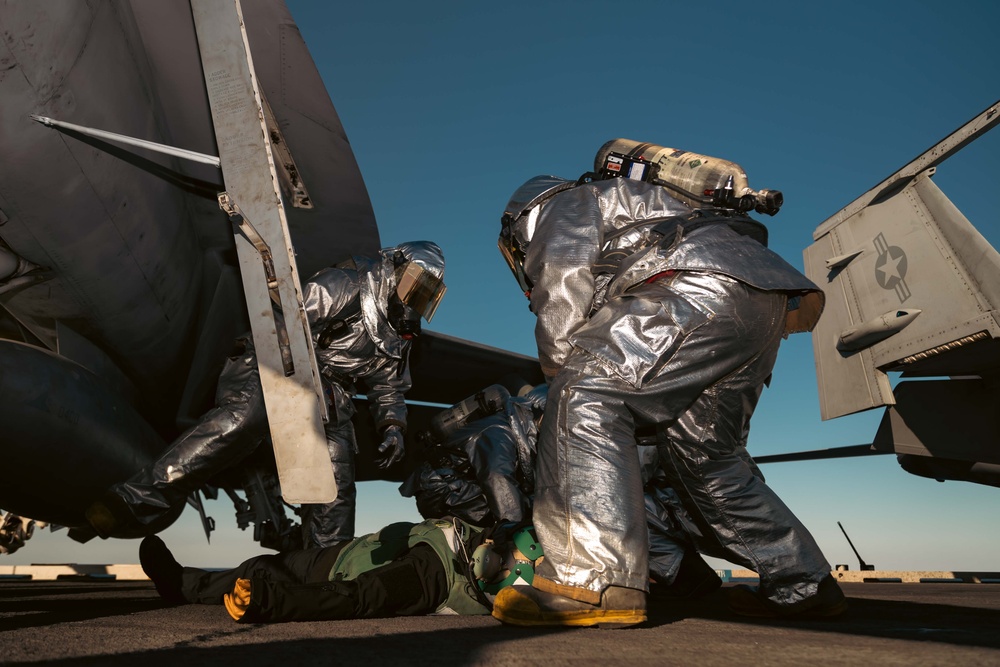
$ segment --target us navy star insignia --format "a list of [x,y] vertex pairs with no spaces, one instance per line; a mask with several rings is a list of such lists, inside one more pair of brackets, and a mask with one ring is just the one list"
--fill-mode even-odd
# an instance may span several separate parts
[[875,275],[876,281],[883,289],[895,291],[901,304],[910,297],[911,293],[905,281],[907,269],[907,258],[905,252],[897,246],[890,246],[885,239],[884,234],[880,233],[873,241],[878,255],[875,265]]

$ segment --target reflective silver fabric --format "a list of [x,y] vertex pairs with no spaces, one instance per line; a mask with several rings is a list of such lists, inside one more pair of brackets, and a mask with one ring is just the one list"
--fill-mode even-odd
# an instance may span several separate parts
[[415,499],[418,512],[425,518],[437,516],[454,516],[475,525],[484,527],[494,524],[493,517],[482,489],[468,470],[468,463],[460,460],[450,461],[442,461],[433,463],[425,461],[419,464],[399,488],[401,496]]
[[[746,429],[786,328],[788,295],[819,294],[819,289],[772,252],[721,224],[707,226],[663,242],[652,233],[654,223],[691,211],[660,188],[623,178],[577,186],[542,201],[525,253],[525,272],[532,282],[531,307],[538,317],[536,339],[545,374],[553,379],[539,438],[534,522],[547,557],[536,572],[553,583],[599,592],[610,585],[641,589],[647,588],[649,539],[644,525],[643,484],[635,437],[636,426],[661,425],[660,462],[668,482],[697,526],[700,550],[758,571],[763,591],[780,604],[791,604],[812,594],[830,568],[809,533],[748,464],[742,450]],[[621,251],[620,268],[602,286],[593,269],[610,245]]]
[[[535,227],[525,253],[525,273],[534,286],[530,297],[531,309],[537,315],[536,338],[542,368],[547,377],[552,377],[572,350],[569,335],[587,319],[595,298],[595,276],[592,269],[606,249],[629,249],[646,247],[658,239],[651,231],[657,220],[691,212],[688,207],[668,195],[665,189],[626,179],[613,179],[579,186],[559,193],[542,203]],[[636,226],[636,220],[650,223]]]
[[[541,175],[528,180],[514,192],[505,208],[504,214],[513,218],[517,218],[546,199],[564,190],[574,187],[576,182],[551,175]],[[530,241],[530,238],[520,238],[522,242]]]
[[658,449],[656,445],[639,445],[638,450],[643,484],[645,509],[649,540],[649,568],[651,576],[661,583],[669,584],[674,581],[685,553],[696,550],[693,540],[699,530],[683,506],[678,495],[669,485],[659,463]]
[[[517,522],[527,517],[532,502],[537,439],[536,412],[544,411],[548,387],[540,384],[525,395],[508,399],[503,412],[472,423],[456,432],[441,448],[443,454],[419,465],[400,487],[401,496],[415,498],[418,510],[423,517],[454,516],[478,526],[490,527],[502,518]],[[655,444],[638,447],[641,462],[645,509],[650,542],[649,569],[660,581],[668,584],[674,581],[686,550],[695,550],[691,536],[699,531],[681,504],[679,497],[668,485],[658,463],[659,455]]]
[[444,277],[445,263],[443,253],[435,243],[427,241],[413,241],[401,243],[391,250],[400,252],[407,262],[413,262],[442,281]]
[[324,427],[338,493],[335,501],[325,504],[303,504],[301,509],[303,548],[326,547],[354,538],[357,491],[355,481],[355,456],[357,448],[352,419],[355,409],[351,398],[341,386],[334,384],[327,387],[329,420]]
[[[392,424],[406,428],[406,411],[403,394],[411,385],[406,363],[410,345],[396,334],[387,319],[388,302],[395,289],[393,257],[397,251],[439,277],[444,275],[444,260],[439,247],[430,242],[420,241],[382,250],[376,258],[355,257],[341,265],[318,272],[305,286],[305,304],[318,362],[328,396],[330,419],[325,428],[339,496],[332,504],[303,506],[303,533],[306,548],[328,546],[354,537],[356,495],[354,460],[357,448],[351,419],[355,410],[351,398],[355,391],[355,382],[363,383],[378,429]],[[123,498],[139,522],[150,523],[176,506],[214,475],[238,462],[267,437],[267,423],[255,353],[249,336],[240,339],[244,352],[228,360],[219,379],[215,407],[179,437],[155,464],[111,490]],[[322,337],[332,322],[343,326],[329,328],[330,336]]]
[[[388,320],[388,304],[395,290],[394,266],[393,259],[398,249],[407,261],[412,261],[441,278],[444,272],[444,259],[439,247],[432,242],[416,241],[381,250],[376,258],[357,257],[317,273],[305,285],[304,304],[321,373],[351,391],[355,382],[362,381],[378,430],[392,423],[406,428],[406,412],[403,394],[412,385],[406,363],[411,343],[399,337]],[[344,325],[333,338],[324,339],[322,335],[334,320],[342,320]],[[360,298],[360,314],[350,310],[351,302]]]
[[394,250],[406,260],[402,266],[396,266],[396,292],[401,301],[418,312],[425,321],[430,322],[446,291],[443,279],[445,265],[442,251],[436,244],[426,241],[401,243]]
[[447,441],[439,446],[431,460],[422,463],[400,487],[400,493],[405,497],[415,497],[420,514],[426,518],[452,515],[479,526],[490,526],[500,520],[519,522],[529,515],[534,487],[533,472],[537,431],[533,409],[544,404],[544,393],[536,392],[524,397],[508,397],[501,412],[485,417],[458,429]]
[[354,538],[356,494],[354,459],[357,449],[351,418],[355,412],[350,398],[359,388],[366,396],[378,431],[390,425],[406,428],[406,410],[404,394],[412,386],[407,362],[411,343],[401,338],[389,323],[388,304],[396,289],[394,257],[398,249],[408,261],[415,261],[436,275],[443,276],[444,262],[440,249],[433,243],[421,241],[384,249],[374,258],[358,257],[319,272],[306,283],[304,303],[320,371],[324,378],[329,398],[330,418],[326,432],[338,488],[338,499],[329,505],[303,505],[303,534],[306,548],[327,546]]
[[[513,232],[525,251],[524,271],[534,287],[530,295],[531,309],[537,315],[536,336],[543,371],[551,378],[571,351],[570,336],[604,300],[620,294],[656,274],[668,270],[714,271],[723,273],[761,289],[807,294],[820,301],[813,320],[794,330],[806,330],[815,324],[822,306],[822,294],[815,285],[776,254],[738,235],[722,223],[700,228],[671,247],[673,227],[665,237],[654,231],[658,223],[677,217],[679,226],[694,226],[691,208],[670,196],[665,188],[624,178],[599,181],[561,190],[559,184],[571,183],[554,177],[536,177],[520,188],[506,208],[516,211],[526,198],[529,204],[541,200],[537,217],[524,207],[513,225]],[[603,276],[594,269],[612,251],[624,257],[616,274]]]
[[[406,427],[406,409],[403,395],[411,383],[406,361],[410,344],[399,337],[388,322],[387,303],[394,289],[392,260],[383,256],[375,260],[355,256],[351,266],[333,267],[320,271],[309,280],[305,287],[304,302],[320,371],[329,382],[345,387],[353,395],[356,382],[362,381],[378,430],[392,423]],[[329,325],[338,318],[343,318],[343,326],[335,337],[319,341]],[[350,303],[360,297],[360,312],[344,314]]]
[[228,358],[219,379],[216,394],[216,406],[204,415],[201,420],[178,437],[153,465],[142,470],[127,482],[113,486],[111,491],[122,497],[135,517],[142,523],[149,524],[184,502],[187,496],[197,489],[215,474],[236,463],[249,454],[267,437],[266,415],[252,337],[248,335],[237,340],[241,353]]
[[647,487],[644,496],[649,539],[649,571],[660,583],[671,584],[676,577],[685,552],[695,549],[689,537],[675,522],[675,513],[682,510],[679,499],[674,491],[668,487],[664,488],[655,486]]

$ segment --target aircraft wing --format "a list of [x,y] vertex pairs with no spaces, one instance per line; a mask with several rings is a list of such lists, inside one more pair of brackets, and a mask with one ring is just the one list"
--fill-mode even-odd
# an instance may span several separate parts
[[403,463],[388,472],[377,469],[373,463],[375,450],[380,441],[365,400],[357,400],[357,413],[354,420],[359,449],[361,456],[357,457],[357,480],[384,479],[401,481],[418,462],[420,451],[414,436],[426,429],[431,419],[442,409],[475,394],[491,384],[502,384],[514,394],[525,385],[533,386],[545,382],[538,359],[435,332],[425,330],[417,339],[410,356],[412,387],[406,396],[408,406],[407,455]]
[[418,339],[410,358],[413,386],[407,395],[407,400],[434,402],[446,405],[454,404],[492,384],[506,384],[513,376],[532,386],[543,383],[544,379],[540,366],[536,358],[431,331],[425,331]]

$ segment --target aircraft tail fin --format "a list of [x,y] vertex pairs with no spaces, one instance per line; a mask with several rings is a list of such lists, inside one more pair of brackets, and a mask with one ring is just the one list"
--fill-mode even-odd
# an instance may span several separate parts
[[1000,362],[1000,312],[1000,255],[931,180],[935,167],[911,177],[830,228],[804,252],[806,274],[826,291],[826,309],[813,335],[823,420],[896,402],[886,372],[900,371],[910,376],[957,375],[974,374],[991,365],[988,355]]

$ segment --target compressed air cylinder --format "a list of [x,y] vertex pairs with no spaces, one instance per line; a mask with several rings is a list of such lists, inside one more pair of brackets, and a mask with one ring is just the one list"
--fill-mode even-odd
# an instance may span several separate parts
[[443,443],[457,431],[466,425],[500,411],[504,408],[506,400],[510,397],[510,393],[501,385],[491,385],[480,392],[447,409],[443,410],[431,420],[429,428],[433,441],[439,443]]
[[751,193],[746,174],[741,166],[730,161],[678,149],[620,138],[609,141],[602,146],[595,158],[595,171],[599,173],[611,152],[645,160],[657,165],[657,180],[670,189],[677,198],[696,208],[711,202],[711,195],[705,192],[724,188],[731,176],[734,194],[738,197]]

